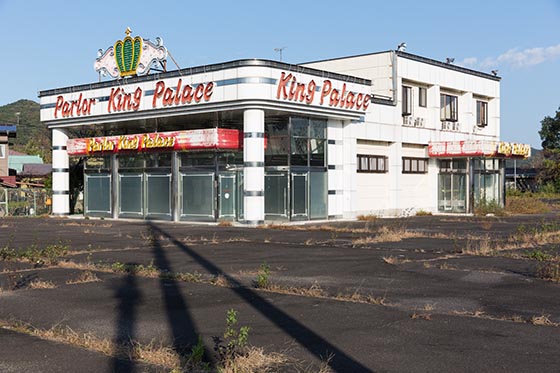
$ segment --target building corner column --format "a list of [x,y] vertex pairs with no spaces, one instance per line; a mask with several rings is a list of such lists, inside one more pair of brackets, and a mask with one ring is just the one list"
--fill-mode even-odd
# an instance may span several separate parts
[[264,194],[264,136],[265,129],[264,120],[265,116],[263,110],[259,109],[246,109],[243,114],[244,121],[243,125],[244,139],[243,147],[244,171],[243,196],[244,200],[244,223],[254,225],[263,224],[265,218],[264,205],[265,207]]
[[68,136],[65,130],[61,129],[52,129],[52,206],[52,215],[67,215],[70,213],[69,188],[69,159],[67,149],[67,144]]

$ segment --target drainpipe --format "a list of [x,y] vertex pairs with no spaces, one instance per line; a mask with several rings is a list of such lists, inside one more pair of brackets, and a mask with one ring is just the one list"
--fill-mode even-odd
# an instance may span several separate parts
[[397,73],[398,75],[398,70],[397,66],[398,56],[397,52],[393,50],[392,52],[391,50],[392,73],[392,94],[393,92],[392,104],[393,106],[397,106],[397,98],[398,80]]

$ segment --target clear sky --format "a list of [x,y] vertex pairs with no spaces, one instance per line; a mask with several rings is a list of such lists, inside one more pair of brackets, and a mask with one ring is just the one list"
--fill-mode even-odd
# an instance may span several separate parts
[[454,57],[457,64],[487,72],[497,68],[501,77],[501,120],[503,140],[528,143],[537,148],[541,147],[538,132],[543,116],[554,114],[560,105],[560,0],[506,1],[402,1],[291,1],[227,1],[223,0],[201,1],[122,1],[0,0],[0,33],[3,45],[0,57],[0,106],[23,98],[38,101],[37,91],[98,81],[93,65],[98,48],[105,49],[124,36],[125,27],[130,27],[134,34],[154,40],[159,35],[181,68],[248,58],[279,59],[279,54],[273,50],[284,46],[283,61],[295,63],[395,49],[400,42],[406,42],[410,53],[444,61],[446,57]]

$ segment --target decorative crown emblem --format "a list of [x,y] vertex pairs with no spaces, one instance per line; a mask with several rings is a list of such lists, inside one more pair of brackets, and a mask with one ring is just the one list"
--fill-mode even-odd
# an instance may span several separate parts
[[97,58],[94,64],[94,69],[101,75],[109,75],[114,78],[124,77],[136,75],[143,75],[149,73],[151,67],[160,65],[164,67],[164,62],[167,57],[167,51],[161,38],[157,37],[155,43],[138,36],[131,38],[131,29],[127,28],[125,32],[126,36],[123,40],[119,40],[112,46],[106,50],[99,49]]
[[134,38],[130,37],[131,29],[127,28],[125,32],[126,36],[123,40],[119,40],[114,44],[115,60],[121,77],[136,75],[136,72],[142,51],[142,38],[138,36]]

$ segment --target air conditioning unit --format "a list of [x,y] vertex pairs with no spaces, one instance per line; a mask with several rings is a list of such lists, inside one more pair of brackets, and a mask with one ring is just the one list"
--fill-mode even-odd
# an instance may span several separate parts
[[460,124],[459,122],[445,121],[441,121],[442,125],[441,129],[444,131],[451,131],[458,132],[460,129]]
[[419,118],[415,118],[414,125],[416,127],[424,127],[424,118],[418,117]]
[[403,125],[408,126],[414,126],[414,117],[410,116],[403,116]]

